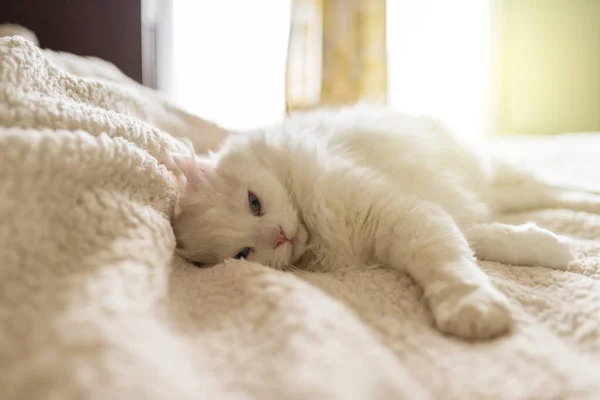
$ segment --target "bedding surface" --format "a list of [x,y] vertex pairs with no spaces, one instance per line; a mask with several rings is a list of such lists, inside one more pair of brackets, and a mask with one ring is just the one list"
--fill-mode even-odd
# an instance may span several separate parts
[[[577,256],[566,271],[480,262],[498,288],[509,296],[518,322],[514,332],[495,341],[469,343],[447,337],[436,331],[419,287],[405,275],[384,269],[339,271],[335,273],[284,273],[244,261],[233,261],[211,268],[198,268],[173,255],[175,242],[169,221],[176,203],[177,180],[160,161],[165,161],[167,150],[183,146],[177,137],[189,136],[199,151],[215,148],[226,131],[174,106],[153,91],[135,84],[107,62],[39,49],[34,43],[17,36],[0,39],[0,399],[323,399],[600,399],[600,215],[556,209],[506,215],[505,222],[533,221],[567,236]],[[591,187],[600,183],[600,134],[492,142],[489,147],[572,183],[576,180]]]

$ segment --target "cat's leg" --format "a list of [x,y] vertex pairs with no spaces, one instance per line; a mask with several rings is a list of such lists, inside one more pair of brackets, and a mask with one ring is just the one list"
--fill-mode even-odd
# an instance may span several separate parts
[[563,187],[546,182],[533,176],[518,182],[498,185],[494,185],[487,200],[498,213],[514,212],[545,209],[563,209],[586,212],[596,214],[600,214],[600,194],[593,190],[578,189]]
[[567,243],[550,231],[539,227],[534,224],[510,225],[499,223],[481,223],[472,225],[464,231],[470,241],[477,257],[483,260],[496,261],[508,264],[520,265],[541,266],[557,269],[565,269],[573,257]]
[[481,339],[493,337],[506,332],[512,325],[512,319],[507,298],[498,289],[494,287],[487,276],[477,265],[471,249],[452,217],[435,204],[420,201],[396,200],[393,205],[392,213],[385,212],[387,217],[380,220],[374,233],[375,237],[374,253],[379,262],[404,270],[410,274],[423,288],[437,326],[441,331],[468,339]]
[[600,214],[600,186],[591,183],[583,184],[576,182],[560,182],[548,180],[526,166],[517,164],[492,156],[490,160],[490,185],[483,193],[486,203],[492,206],[497,213],[532,210],[547,208],[556,208]]

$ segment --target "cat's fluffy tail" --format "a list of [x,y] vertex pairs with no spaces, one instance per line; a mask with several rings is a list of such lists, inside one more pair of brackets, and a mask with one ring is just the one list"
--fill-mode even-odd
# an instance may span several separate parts
[[565,209],[600,214],[600,189],[579,188],[575,185],[559,184],[546,181],[538,176],[532,171],[520,166],[512,164],[503,160],[495,159],[492,165],[492,182],[488,202],[493,205],[496,212],[515,212],[539,209]]

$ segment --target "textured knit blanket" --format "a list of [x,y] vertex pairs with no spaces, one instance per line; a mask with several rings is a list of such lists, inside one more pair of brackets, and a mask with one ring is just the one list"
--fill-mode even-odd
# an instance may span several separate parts
[[[600,399],[600,216],[564,210],[540,210],[505,217],[512,222],[531,220],[568,236],[577,256],[568,271],[480,263],[495,283],[510,298],[518,322],[513,334],[493,341],[470,343],[443,336],[435,328],[419,287],[404,274],[383,269],[329,273],[284,273],[240,260],[201,270],[173,255],[175,241],[169,221],[176,203],[177,181],[163,164],[167,151],[182,145],[175,137],[189,136],[200,151],[217,146],[225,131],[174,106],[158,94],[127,79],[113,66],[102,61],[39,49],[34,43],[18,37],[0,38],[0,399],[8,399],[477,399]],[[491,146],[527,160],[546,172],[557,171],[592,184],[600,181],[600,137],[592,135],[567,135],[552,139],[499,143]]]

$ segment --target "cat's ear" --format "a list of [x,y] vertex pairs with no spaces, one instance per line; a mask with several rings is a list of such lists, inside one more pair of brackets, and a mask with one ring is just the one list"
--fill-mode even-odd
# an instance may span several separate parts
[[188,189],[196,189],[209,179],[209,171],[210,167],[197,157],[193,155],[183,154],[173,154],[172,156],[174,161],[185,177],[187,182]]
[[182,139],[184,145],[188,148],[188,152],[184,153],[171,153],[172,159],[184,176],[185,176],[187,183],[186,185],[187,189],[196,190],[204,183],[208,181],[211,168],[208,163],[200,159],[196,156],[193,144],[188,138]]

